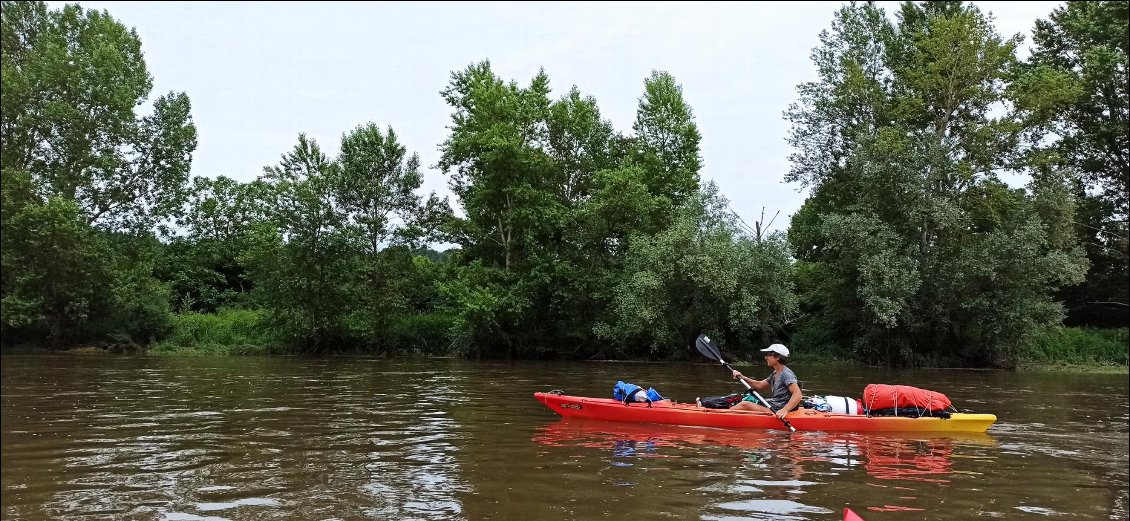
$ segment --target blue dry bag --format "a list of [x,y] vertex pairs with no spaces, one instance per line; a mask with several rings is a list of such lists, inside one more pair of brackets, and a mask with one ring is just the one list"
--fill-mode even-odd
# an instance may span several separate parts
[[[613,389],[613,398],[627,405],[634,401],[645,401],[650,405],[651,402],[665,400],[654,388],[649,388],[645,390],[640,386],[618,380]],[[646,400],[640,400],[635,396],[641,393]]]

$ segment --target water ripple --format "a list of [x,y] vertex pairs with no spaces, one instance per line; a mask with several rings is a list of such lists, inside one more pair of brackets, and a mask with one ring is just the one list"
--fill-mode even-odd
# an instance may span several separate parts
[[[270,358],[4,357],[2,365],[3,518],[28,520],[101,518],[190,520],[351,519],[572,519],[660,517],[679,519],[832,519],[847,505],[879,516],[928,512],[931,519],[966,519],[972,517],[1105,519],[1126,517],[1127,384],[1095,377],[1079,381],[1008,374],[917,371],[898,373],[807,370],[808,386],[825,385],[824,393],[845,395],[878,377],[947,390],[957,405],[997,413],[1001,420],[985,435],[964,438],[733,430],[562,421],[531,398],[531,392],[568,386],[574,394],[605,396],[618,378],[661,383],[664,395],[695,397],[732,384],[712,366],[697,364],[597,364]],[[1112,404],[1107,409],[1032,408],[1031,401],[1060,389],[1064,400]],[[1006,392],[987,392],[985,378]]]

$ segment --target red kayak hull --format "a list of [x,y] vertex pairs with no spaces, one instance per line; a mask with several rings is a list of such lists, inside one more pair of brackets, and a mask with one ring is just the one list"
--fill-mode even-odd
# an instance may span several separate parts
[[[709,409],[690,404],[682,404],[666,401],[653,403],[651,407],[644,403],[636,403],[626,406],[621,402],[611,399],[573,396],[535,392],[534,398],[563,417],[586,418],[594,420],[700,426],[726,428],[771,429],[787,429],[779,419],[767,413],[722,409]],[[787,419],[799,431],[900,432],[968,433],[973,432],[985,432],[996,420],[996,415],[953,413],[949,419],[935,418],[878,417],[820,412],[809,409],[799,409],[788,414]]]

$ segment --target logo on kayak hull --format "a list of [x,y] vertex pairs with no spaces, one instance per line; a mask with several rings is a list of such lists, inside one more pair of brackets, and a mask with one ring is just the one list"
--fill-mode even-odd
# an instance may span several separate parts
[[583,409],[581,404],[571,403],[562,403],[564,404],[560,404],[560,407],[567,409],[572,409],[579,410]]

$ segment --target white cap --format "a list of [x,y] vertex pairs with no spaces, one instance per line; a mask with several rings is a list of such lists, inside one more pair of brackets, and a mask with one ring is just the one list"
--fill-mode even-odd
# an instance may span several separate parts
[[779,355],[784,357],[788,357],[790,352],[788,348],[782,344],[773,344],[767,348],[760,351],[763,352],[773,352]]

